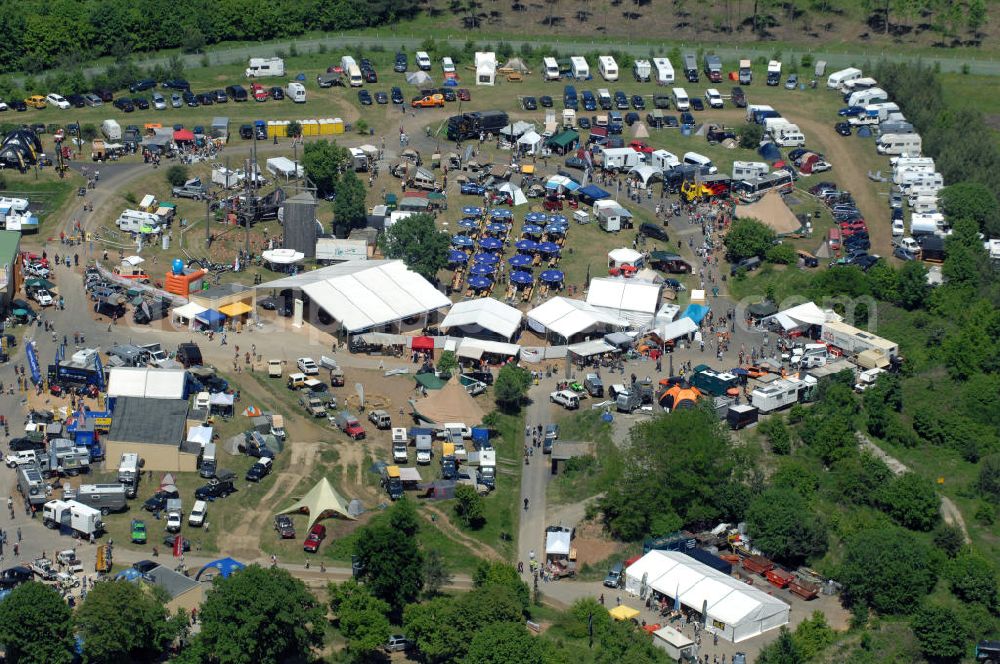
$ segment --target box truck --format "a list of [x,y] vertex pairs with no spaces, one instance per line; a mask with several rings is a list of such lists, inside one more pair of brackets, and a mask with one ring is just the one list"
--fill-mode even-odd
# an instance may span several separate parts
[[710,82],[717,83],[722,81],[722,61],[720,57],[716,55],[704,55],[704,71]]
[[43,524],[50,528],[67,527],[85,537],[95,536],[103,532],[103,525],[101,511],[75,501],[52,500],[45,503],[43,507]]
[[270,58],[250,58],[245,74],[247,78],[255,78],[273,76],[285,76],[285,71],[283,59],[276,57]]
[[654,58],[653,62],[656,72],[656,81],[658,85],[670,85],[674,83],[675,79],[674,69],[671,62],[668,58]]
[[699,73],[695,54],[691,53],[687,53],[682,56],[683,67],[686,80],[691,83],[697,83],[699,80]]
[[769,86],[776,86],[780,84],[781,70],[781,62],[777,60],[772,60],[768,63],[766,83]]
[[76,490],[69,487],[64,487],[63,500],[73,500],[100,511],[105,516],[111,513],[125,510],[127,506],[126,488],[121,484],[117,483],[105,483],[101,484],[83,484]]
[[752,75],[751,60],[747,59],[742,59],[739,61],[738,78],[740,85],[750,85],[752,82]]

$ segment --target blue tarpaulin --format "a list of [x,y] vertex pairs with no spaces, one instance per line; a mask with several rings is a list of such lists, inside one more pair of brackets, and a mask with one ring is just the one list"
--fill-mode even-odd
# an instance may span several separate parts
[[577,193],[579,197],[593,201],[611,198],[610,193],[594,185],[589,185],[580,189],[579,189]]
[[695,323],[700,325],[700,324],[710,310],[708,306],[696,304],[689,304],[681,315],[681,318],[689,318]]

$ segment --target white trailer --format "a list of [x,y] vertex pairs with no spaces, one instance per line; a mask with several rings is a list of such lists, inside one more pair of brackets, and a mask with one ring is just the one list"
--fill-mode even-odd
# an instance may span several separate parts
[[919,156],[922,148],[922,141],[919,134],[914,133],[910,134],[887,134],[880,136],[876,144],[878,154],[904,155],[911,156]]
[[921,195],[913,198],[909,203],[912,214],[932,214],[939,212],[939,203],[938,196],[934,195],[928,196]]
[[643,154],[629,147],[623,148],[609,148],[602,151],[604,169],[624,170],[633,168],[644,163]]
[[864,106],[866,115],[874,115],[880,121],[886,120],[889,116],[890,113],[900,112],[899,106],[893,102],[878,102]]
[[574,78],[578,80],[586,80],[591,78],[589,67],[586,59],[581,56],[573,56],[570,58],[571,68],[571,72]]
[[856,91],[852,93],[847,97],[846,102],[848,106],[863,106],[877,102],[883,102],[888,101],[888,93],[884,90],[878,87]]
[[557,60],[553,57],[545,57],[543,60],[543,78],[548,81],[557,80],[561,77]]
[[765,119],[763,124],[765,132],[771,133],[773,136],[781,128],[792,124],[790,121],[782,117],[771,117]]
[[665,650],[670,658],[676,661],[689,661],[695,657],[697,653],[697,647],[694,641],[672,627],[668,626],[664,626],[653,633],[653,645],[658,648]]
[[926,214],[912,214],[910,222],[910,234],[915,237],[919,235],[937,234],[945,232],[946,228],[944,217],[941,213],[928,213]]
[[43,523],[50,528],[67,527],[85,537],[95,536],[103,532],[103,524],[101,511],[75,501],[51,500],[43,504]]
[[908,195],[915,189],[942,188],[944,184],[942,175],[936,171],[908,170],[903,172],[897,183],[902,191]]
[[763,162],[734,161],[732,174],[733,180],[741,180],[764,177],[770,170],[768,164]]
[[654,58],[653,63],[656,73],[656,82],[660,85],[670,85],[674,83],[675,79],[675,73],[671,61],[667,58]]
[[650,164],[655,168],[664,173],[680,165],[680,161],[676,155],[664,149],[659,149],[650,154]]
[[619,77],[619,71],[618,64],[612,56],[608,55],[603,55],[598,57],[598,67],[600,75],[607,81],[617,81]]
[[831,89],[839,89],[847,82],[855,80],[862,77],[863,71],[854,67],[850,67],[845,69],[834,72],[829,75],[827,81],[827,87]]
[[848,81],[847,81],[841,85],[841,89],[846,93],[858,90],[867,89],[877,87],[878,83],[874,78],[868,77],[862,77]]
[[247,78],[255,78],[273,76],[285,76],[285,69],[283,59],[276,57],[270,58],[250,58],[245,74]]
[[793,405],[799,401],[800,390],[805,386],[802,381],[795,379],[780,379],[756,389],[751,394],[751,405],[757,408],[762,413],[772,412],[785,407]]
[[633,69],[633,75],[636,81],[641,82],[649,82],[652,69],[649,60],[641,59],[634,60]]

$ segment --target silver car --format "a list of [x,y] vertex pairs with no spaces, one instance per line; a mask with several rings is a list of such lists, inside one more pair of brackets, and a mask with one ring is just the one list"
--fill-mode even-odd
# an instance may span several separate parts
[[103,105],[103,100],[95,94],[92,93],[84,95],[85,105],[92,107],[97,107]]
[[165,110],[167,107],[166,101],[163,95],[158,92],[152,94],[152,105],[155,110]]
[[183,102],[182,97],[178,94],[175,93],[171,95],[171,106],[174,108],[179,108],[183,106]]

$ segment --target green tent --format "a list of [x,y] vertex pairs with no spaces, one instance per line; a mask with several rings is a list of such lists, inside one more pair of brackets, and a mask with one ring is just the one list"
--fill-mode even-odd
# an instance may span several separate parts
[[578,142],[580,137],[576,131],[572,130],[565,130],[548,139],[547,144],[550,146],[564,150],[568,149]]
[[422,373],[415,375],[415,379],[418,385],[428,390],[441,390],[447,382],[433,373]]

